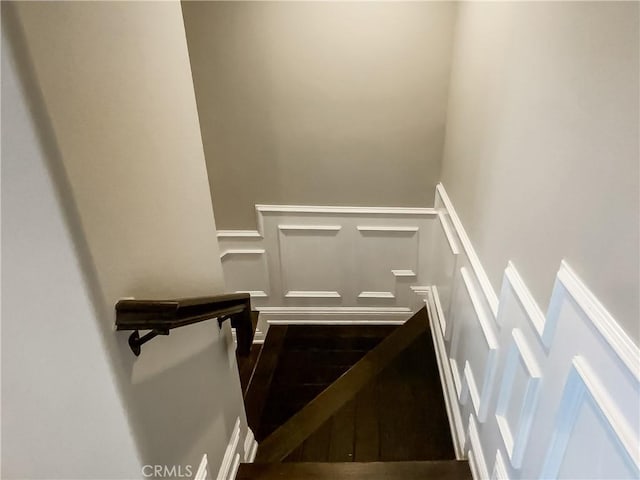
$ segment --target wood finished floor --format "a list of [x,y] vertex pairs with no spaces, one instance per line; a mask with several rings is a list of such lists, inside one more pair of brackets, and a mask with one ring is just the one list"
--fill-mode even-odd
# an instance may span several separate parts
[[[373,462],[451,460],[455,459],[433,345],[426,329],[402,352],[300,445],[285,458],[284,462]],[[271,326],[264,346],[259,354],[253,352],[247,363],[257,358],[258,364],[245,399],[249,423],[260,442],[320,393],[391,333],[397,327],[381,326]],[[240,365],[240,370],[246,377],[249,367]],[[262,398],[250,398],[255,392]],[[260,368],[266,364],[271,372]]]
[[436,480],[473,480],[468,462],[464,461],[412,461],[413,462],[357,463],[283,463],[241,464],[236,480],[284,480],[400,480],[423,480],[427,479]]
[[455,454],[451,437],[432,343],[427,334],[423,334],[403,352],[362,390],[287,457],[284,462],[351,462],[443,460],[455,460]]
[[[259,422],[252,426],[259,442],[265,438],[302,408],[343,374],[369,351],[381,342],[396,327],[388,326],[359,327],[345,326],[272,326],[268,332],[278,337],[282,335],[282,329],[286,329],[277,361],[264,403]],[[265,349],[265,358],[269,358],[269,352]]]

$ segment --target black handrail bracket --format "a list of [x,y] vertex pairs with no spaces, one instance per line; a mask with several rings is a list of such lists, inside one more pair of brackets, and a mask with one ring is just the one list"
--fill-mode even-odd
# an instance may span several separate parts
[[[204,297],[197,297],[166,300],[146,300],[124,299],[116,302],[116,330],[134,330],[128,340],[130,348],[136,356],[140,355],[142,345],[159,335],[168,335],[172,329],[211,319],[217,318],[220,329],[225,320],[230,319],[232,327],[236,329],[237,351],[239,355],[245,356],[249,354],[254,335],[251,318],[250,294],[244,293],[238,293]],[[145,335],[140,336],[139,330],[150,330]]]

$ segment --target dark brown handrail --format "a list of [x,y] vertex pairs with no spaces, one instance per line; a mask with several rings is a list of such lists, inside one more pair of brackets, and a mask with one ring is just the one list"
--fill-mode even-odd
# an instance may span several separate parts
[[[180,327],[210,319],[217,318],[220,328],[226,319],[230,319],[232,327],[236,329],[237,351],[239,355],[245,356],[249,354],[253,338],[253,330],[251,318],[250,294],[244,293],[238,293],[204,297],[197,297],[166,300],[121,300],[116,303],[116,330],[134,330],[129,339],[129,345],[136,356],[140,355],[141,345],[158,335],[168,335],[171,329]],[[145,335],[140,337],[139,330],[151,330]]]

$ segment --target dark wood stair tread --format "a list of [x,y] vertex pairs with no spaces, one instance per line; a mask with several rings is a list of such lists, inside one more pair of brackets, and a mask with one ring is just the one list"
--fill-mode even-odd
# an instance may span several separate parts
[[[306,326],[294,325],[273,325],[269,330],[249,387],[244,396],[248,422],[259,442],[268,436],[343,374],[398,326],[380,325],[369,326],[333,325]],[[245,373],[241,368],[241,383]]]
[[248,425],[255,432],[259,430],[260,422],[277,365],[279,357],[287,331],[287,326],[282,326],[278,325],[270,328],[264,344],[258,357],[256,366],[244,398],[245,407]]
[[335,414],[394,359],[424,332],[428,331],[428,321],[426,309],[422,309],[403,325],[396,329],[375,348],[369,352],[356,364],[316,397],[300,411],[260,443],[256,461],[261,462],[281,462]]
[[241,464],[235,480],[271,480],[276,479],[299,480],[312,480],[316,479],[331,480],[396,480],[400,479],[409,480],[472,480],[472,475],[467,461],[415,461],[411,462],[327,463],[300,462],[294,463],[263,463]]
[[[249,356],[243,356],[236,354],[236,358],[239,372],[243,396],[246,394],[250,381],[258,360],[262,346],[263,345],[254,343],[251,348]],[[259,311],[251,311],[252,323],[252,329],[255,334],[259,317]]]
[[[408,347],[330,418],[297,448],[282,461],[288,462],[303,461],[322,462],[331,461],[348,462],[453,460],[455,456],[443,397],[437,374],[437,367],[433,345],[427,333],[423,333]],[[330,428],[331,433],[328,437],[325,430]]]

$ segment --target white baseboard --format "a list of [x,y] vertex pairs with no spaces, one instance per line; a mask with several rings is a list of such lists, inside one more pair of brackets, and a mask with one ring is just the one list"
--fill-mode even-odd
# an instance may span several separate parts
[[195,480],[212,480],[209,474],[208,465],[208,459],[207,454],[204,454],[202,458],[199,466],[193,478]]
[[253,431],[248,427],[244,443],[244,463],[252,463],[255,459],[257,452],[258,447],[258,443],[255,438]]
[[240,455],[239,448],[240,444],[241,426],[240,418],[237,418],[225,452],[216,480],[234,480],[240,463]]
[[464,447],[466,439],[464,426],[462,421],[461,412],[458,403],[458,395],[446,350],[443,333],[440,326],[445,323],[440,317],[443,315],[437,291],[437,287],[433,286],[430,290],[426,302],[429,314],[430,328],[438,365],[448,419],[453,442],[456,459],[461,460],[466,458]]
[[404,307],[325,307],[264,307],[259,309],[261,317],[270,325],[281,324],[304,325],[397,325],[402,324],[412,316],[414,312],[410,308]]

